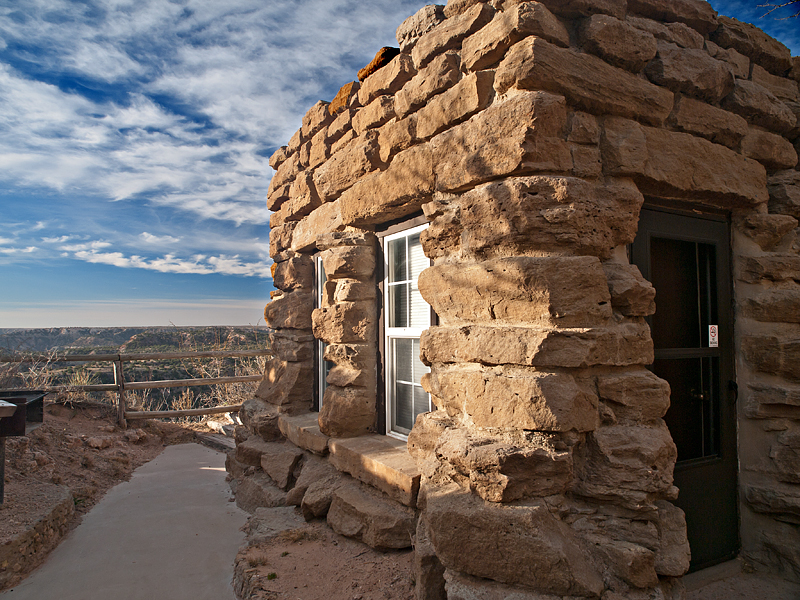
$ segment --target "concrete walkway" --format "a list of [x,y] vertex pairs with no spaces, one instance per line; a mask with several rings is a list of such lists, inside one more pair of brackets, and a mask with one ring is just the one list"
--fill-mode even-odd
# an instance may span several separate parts
[[1,600],[234,600],[232,581],[234,559],[238,548],[244,542],[244,534],[238,530],[246,521],[247,514],[228,501],[230,491],[225,480],[224,455],[197,444],[185,444],[168,447],[155,459],[136,470],[131,480],[114,487],[84,518],[81,524],[53,551],[44,564],[18,586],[0,595]]

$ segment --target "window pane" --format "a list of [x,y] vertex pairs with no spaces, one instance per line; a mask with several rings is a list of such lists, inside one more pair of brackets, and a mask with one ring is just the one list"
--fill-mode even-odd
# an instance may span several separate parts
[[430,265],[430,261],[424,254],[424,252],[420,242],[420,234],[418,233],[408,237],[409,266],[410,268],[409,279],[416,280],[421,272]]
[[394,422],[395,426],[409,430],[412,428],[414,419],[412,405],[413,407],[413,386],[407,384],[395,382],[395,391]]
[[401,283],[388,286],[388,300],[389,302],[388,311],[389,320],[388,327],[408,327],[408,297],[409,283]]
[[414,421],[416,421],[417,414],[418,415],[425,412],[430,412],[431,408],[430,403],[430,395],[422,388],[414,385]]
[[394,379],[405,381],[409,383],[413,381],[413,360],[412,356],[414,339],[397,338],[392,340],[393,344],[394,370]]
[[407,279],[406,260],[406,238],[392,239],[388,244],[388,251],[387,255],[388,267],[388,282],[404,281]]
[[419,357],[420,355],[420,340],[415,338],[416,339],[411,340],[413,344],[412,349],[413,371],[413,380],[417,385],[421,385],[421,378],[425,373],[429,372],[429,368],[423,364]]

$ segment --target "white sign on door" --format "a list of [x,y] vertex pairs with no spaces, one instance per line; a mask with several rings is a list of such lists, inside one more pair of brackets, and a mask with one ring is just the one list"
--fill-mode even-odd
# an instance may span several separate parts
[[719,333],[717,325],[709,325],[709,347],[714,348],[719,346]]

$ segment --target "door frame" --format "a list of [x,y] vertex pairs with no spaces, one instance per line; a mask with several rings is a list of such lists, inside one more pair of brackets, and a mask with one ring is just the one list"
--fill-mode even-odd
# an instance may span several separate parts
[[[730,213],[712,210],[685,209],[649,201],[642,207],[637,234],[637,241],[629,246],[630,261],[639,267],[645,279],[650,280],[650,238],[654,236],[684,241],[713,244],[721,249],[716,256],[716,278],[719,312],[717,324],[726,335],[720,337],[719,369],[720,427],[719,455],[681,461],[675,465],[676,483],[692,479],[693,473],[698,479],[704,467],[718,464],[724,471],[725,481],[733,487],[729,509],[735,511],[735,544],[729,543],[727,547],[736,546],[711,560],[693,559],[690,571],[699,570],[733,558],[741,551],[741,516],[739,503],[738,418],[736,403],[735,324]],[[697,356],[708,354],[702,343]],[[647,317],[648,324],[652,326],[652,317]],[[646,235],[644,245],[639,235]],[[658,310],[658,294],[656,294],[656,310]],[[659,359],[659,351],[655,349],[655,357]],[[708,234],[709,226],[716,231]],[[678,505],[683,504],[679,495]],[[666,349],[663,358],[668,358]]]

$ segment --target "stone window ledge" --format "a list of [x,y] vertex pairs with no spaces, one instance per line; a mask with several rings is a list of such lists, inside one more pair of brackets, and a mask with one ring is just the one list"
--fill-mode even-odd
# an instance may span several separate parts
[[279,416],[279,427],[282,434],[295,445],[318,455],[329,454],[329,461],[340,471],[345,472],[362,482],[382,491],[394,500],[412,508],[416,506],[420,482],[420,474],[415,461],[408,452],[406,442],[382,435],[370,434],[353,438],[329,438],[320,432],[317,420],[319,413],[308,413],[303,415],[290,416],[284,415]]

